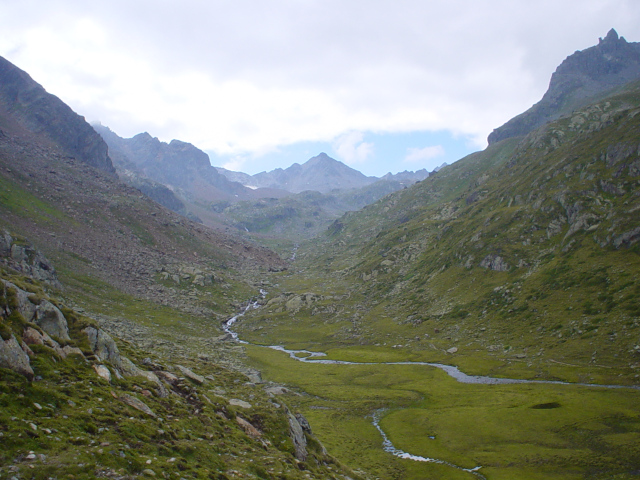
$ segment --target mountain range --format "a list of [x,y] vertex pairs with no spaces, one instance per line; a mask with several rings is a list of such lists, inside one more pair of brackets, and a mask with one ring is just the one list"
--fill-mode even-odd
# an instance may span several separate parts
[[[640,74],[637,43],[628,43],[613,30],[595,46],[571,55],[556,69],[543,100],[492,133],[489,147],[430,173],[411,172],[377,180],[366,177],[323,154],[289,168],[250,177],[217,170],[197,147],[175,140],[167,144],[146,133],[124,140],[103,126],[93,127],[7,60],[0,59],[0,439],[0,476],[11,478],[253,478],[274,479],[575,478],[634,479],[640,467],[638,384],[640,361]],[[332,178],[340,190],[329,189],[319,178]],[[232,331],[220,325],[236,314]]]

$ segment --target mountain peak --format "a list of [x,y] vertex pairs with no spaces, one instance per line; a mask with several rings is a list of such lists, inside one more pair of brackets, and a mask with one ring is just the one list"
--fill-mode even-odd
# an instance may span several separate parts
[[577,51],[565,59],[557,68],[551,78],[548,89],[542,99],[525,112],[515,117],[491,133],[488,138],[489,144],[508,138],[522,136],[543,125],[587,104],[595,98],[617,87],[640,79],[640,43],[629,43],[612,28],[604,39],[600,38],[598,44],[581,51]]
[[616,42],[620,39],[619,38],[618,34],[614,28],[611,28],[604,39],[604,41],[601,37],[599,40],[599,44],[606,42]]

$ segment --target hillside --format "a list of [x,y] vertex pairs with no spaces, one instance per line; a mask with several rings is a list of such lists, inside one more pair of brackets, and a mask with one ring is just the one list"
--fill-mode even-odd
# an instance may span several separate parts
[[[387,478],[456,478],[454,473],[402,463],[381,467],[382,456],[371,446],[353,447],[349,442],[368,429],[367,416],[384,410],[382,426],[404,451],[472,468],[481,464],[484,478],[589,478],[625,478],[640,465],[636,403],[640,354],[639,182],[640,83],[633,83],[622,91],[521,137],[504,140],[446,167],[425,180],[335,221],[325,235],[299,247],[294,269],[276,276],[279,287],[263,308],[253,313],[238,326],[240,337],[255,343],[324,352],[327,359],[363,363],[348,370],[305,364],[257,349],[249,352],[255,364],[269,379],[291,383],[308,392],[322,393],[323,406],[346,426],[333,433],[335,423],[313,413],[319,402],[302,400],[296,402],[318,427],[325,441],[343,460]],[[500,389],[466,388],[416,367],[392,367],[384,362],[418,361],[458,366],[466,374],[525,380],[628,386],[615,394],[605,390],[523,386]],[[539,416],[537,408],[555,412]],[[516,422],[518,429],[500,427]]]
[[[596,47],[571,55],[555,73],[548,94],[533,109],[497,130],[489,146],[415,182],[411,172],[373,182],[323,154],[279,173],[281,185],[302,191],[283,198],[227,198],[210,189],[219,174],[195,146],[177,141],[166,144],[145,133],[131,139],[107,139],[116,146],[98,160],[58,139],[57,132],[71,130],[75,144],[104,146],[99,139],[22,71],[8,72],[18,93],[4,96],[0,110],[0,337],[0,476],[11,478],[196,478],[456,480],[461,479],[632,480],[640,470],[640,110],[640,72],[635,63],[635,47],[611,32]],[[152,201],[154,194],[182,213],[180,204],[211,224],[226,215],[227,226],[212,230]],[[329,174],[342,189],[338,191],[308,191]],[[232,226],[275,250],[234,234]],[[109,167],[111,160],[129,184],[123,183]],[[209,194],[191,202],[200,187]],[[48,117],[52,107],[66,113]],[[23,100],[36,91],[38,102]]]
[[[138,190],[120,182],[109,167],[102,169],[79,151],[74,158],[66,142],[57,143],[55,132],[70,130],[79,145],[106,145],[86,123],[76,130],[77,114],[54,116],[55,127],[46,122],[52,106],[71,112],[17,69],[27,93],[36,90],[40,100],[28,105],[26,117],[13,113],[20,108],[5,103],[0,114],[0,401],[0,476],[8,478],[109,478],[128,479],[171,475],[180,478],[359,478],[336,462],[313,435],[305,418],[285,405],[286,388],[273,384],[264,385],[257,371],[246,366],[243,349],[229,341],[220,324],[257,294],[264,273],[285,269],[285,264],[276,253],[239,238],[207,229],[155,203]],[[25,121],[33,115],[40,123]]]

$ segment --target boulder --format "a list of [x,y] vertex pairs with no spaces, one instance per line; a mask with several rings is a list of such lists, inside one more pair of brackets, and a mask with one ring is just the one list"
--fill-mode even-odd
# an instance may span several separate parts
[[204,377],[197,374],[192,371],[186,367],[180,365],[176,365],[176,366],[184,376],[188,378],[196,383],[200,385],[204,383],[205,380]]
[[30,365],[29,355],[22,349],[16,338],[12,335],[7,341],[0,338],[0,367],[7,368],[25,376],[27,379],[32,380],[34,376],[34,372]]
[[156,417],[156,415],[145,403],[138,399],[128,394],[124,394],[118,398],[124,403],[152,417]]
[[307,442],[303,428],[296,417],[287,408],[286,412],[290,429],[290,436],[293,442],[295,450],[295,457],[300,461],[305,461],[308,455],[306,448]]
[[102,361],[108,361],[115,366],[119,366],[121,363],[121,357],[117,346],[111,337],[105,331],[92,327],[87,327],[82,331],[88,336],[90,347],[96,356]]
[[66,340],[70,340],[67,321],[63,314],[57,307],[47,300],[44,300],[37,306],[33,321],[38,325],[47,333],[51,336]]
[[94,365],[93,367],[96,372],[98,376],[104,379],[109,382],[111,381],[111,373],[109,369],[106,366],[102,365]]
[[251,404],[245,401],[238,399],[229,399],[229,404],[233,406],[238,406],[247,409],[253,408]]
[[17,287],[17,286],[10,282],[0,279],[5,289],[12,289],[15,293],[18,306],[17,307],[19,312],[25,320],[30,321],[33,317],[36,311],[36,305],[29,300],[29,293]]

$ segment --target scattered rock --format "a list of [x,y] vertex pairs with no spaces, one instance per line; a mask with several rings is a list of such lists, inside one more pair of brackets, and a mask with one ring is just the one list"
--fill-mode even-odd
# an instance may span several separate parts
[[453,347],[446,350],[446,353],[450,354],[454,354],[458,352],[458,348],[457,347]]

